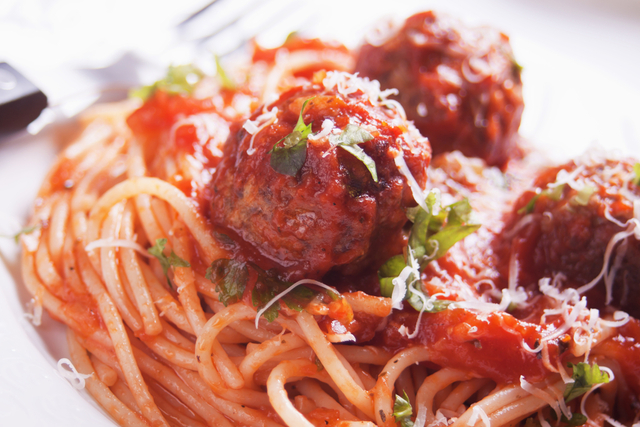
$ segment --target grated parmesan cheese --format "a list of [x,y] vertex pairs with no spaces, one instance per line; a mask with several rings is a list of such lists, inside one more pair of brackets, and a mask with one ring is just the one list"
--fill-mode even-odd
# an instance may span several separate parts
[[112,239],[108,238],[106,239],[99,239],[89,243],[85,247],[85,251],[89,252],[90,251],[100,248],[121,247],[135,250],[142,255],[146,257],[152,257],[141,245],[134,241],[122,239]]
[[250,141],[250,145],[246,152],[250,156],[255,153],[255,148],[253,148],[254,141],[257,134],[265,128],[270,125],[274,123],[277,119],[278,108],[274,106],[271,110],[267,110],[266,104],[263,108],[263,111],[261,115],[257,117],[255,121],[248,120],[244,123],[243,127],[248,133],[252,135]]
[[329,119],[325,119],[322,124],[322,129],[319,133],[315,134],[312,134],[308,136],[308,140],[312,141],[316,141],[326,137],[330,135],[335,125],[333,121]]
[[[547,403],[554,411],[556,413],[557,419],[560,419],[562,414],[559,401],[552,395],[546,391],[539,388],[535,386],[531,383],[525,380],[524,376],[522,374],[520,377],[520,385],[523,390]],[[571,419],[571,412],[567,413],[563,414],[568,417],[567,418]]]
[[[75,389],[80,390],[85,387],[85,380],[94,374],[82,374],[78,372],[73,364],[68,358],[63,358],[58,361],[57,366],[57,370],[61,377],[67,380]],[[67,369],[64,368],[65,364],[69,368]]]
[[475,405],[472,409],[472,414],[470,418],[467,423],[467,426],[475,426],[479,417],[485,425],[485,427],[491,427],[491,423],[489,418],[485,412],[480,405]]
[[353,342],[357,342],[355,337],[352,333],[346,332],[348,333],[338,334],[332,334],[330,333],[326,334],[327,340],[333,343]]

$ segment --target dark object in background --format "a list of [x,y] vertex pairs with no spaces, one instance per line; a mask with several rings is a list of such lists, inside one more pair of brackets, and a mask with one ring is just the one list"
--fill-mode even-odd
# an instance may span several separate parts
[[376,44],[365,43],[360,49],[355,71],[369,78],[379,80],[383,89],[396,88],[400,92],[396,98],[405,109],[408,119],[413,121],[422,134],[429,138],[434,155],[459,149],[468,157],[480,157],[492,166],[504,167],[510,158],[519,157],[519,152],[515,139],[523,111],[522,88],[520,77],[520,67],[514,59],[508,37],[494,29],[486,27],[469,27],[449,16],[432,12],[423,12],[408,18],[403,27],[387,35],[387,40],[368,40]]
[[0,134],[3,134],[19,130],[25,127],[39,116],[42,111],[47,105],[47,97],[32,83],[23,76],[7,63],[0,63]]

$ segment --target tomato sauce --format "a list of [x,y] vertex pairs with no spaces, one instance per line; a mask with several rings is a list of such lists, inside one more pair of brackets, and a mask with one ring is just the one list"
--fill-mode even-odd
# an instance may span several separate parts
[[529,381],[534,382],[542,380],[549,374],[538,355],[524,350],[522,344],[524,340],[532,349],[540,338],[540,326],[519,321],[509,314],[504,313],[476,314],[463,309],[447,310],[437,313],[424,313],[419,326],[419,332],[416,338],[410,339],[397,331],[403,325],[413,332],[418,316],[411,308],[401,312],[393,312],[386,327],[376,338],[375,342],[394,352],[410,346],[421,345],[429,352],[431,362],[442,367],[451,367],[470,372],[479,377],[492,378],[497,384],[512,383],[518,384],[521,374]]

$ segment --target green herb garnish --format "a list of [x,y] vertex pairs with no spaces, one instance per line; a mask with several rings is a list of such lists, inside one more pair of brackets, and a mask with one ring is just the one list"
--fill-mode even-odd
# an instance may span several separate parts
[[552,188],[549,188],[544,190],[536,189],[536,193],[528,203],[522,208],[517,211],[518,214],[528,214],[533,213],[537,200],[543,195],[555,201],[559,201],[562,197],[563,192],[564,190],[565,184],[561,184]]
[[596,188],[590,185],[586,185],[573,197],[572,201],[576,204],[583,206],[587,205],[591,197],[596,190]]
[[221,258],[213,262],[207,270],[205,277],[216,285],[216,290],[218,293],[218,299],[226,306],[241,300],[247,285],[249,276],[246,264],[230,259]]
[[413,286],[420,278],[420,272],[430,261],[440,258],[456,243],[477,230],[480,224],[469,224],[472,209],[467,199],[454,203],[443,208],[436,214],[434,209],[438,200],[436,193],[432,191],[427,196],[425,200],[426,210],[419,206],[407,210],[407,216],[413,223],[410,233],[408,243],[403,255],[397,255],[389,259],[380,269],[378,273],[382,296],[391,298],[395,287],[394,280],[398,279],[404,271],[409,271],[405,284],[407,290],[404,297],[417,311],[437,312],[446,309],[451,302],[446,300],[439,300],[431,301],[433,307],[425,308],[425,302],[429,296],[420,289]]
[[406,391],[404,391],[402,396],[396,394],[393,409],[393,413],[396,422],[400,423],[401,427],[412,427],[414,424],[410,417],[413,413],[411,404],[407,395]]
[[[285,290],[290,287],[293,283],[280,280],[274,270],[265,271],[251,262],[250,266],[258,273],[258,278],[252,292],[252,304],[259,310],[266,306],[274,297]],[[315,296],[316,292],[305,286],[298,286],[282,297],[282,301],[291,309],[299,312],[303,310],[306,306]],[[263,313],[263,317],[270,323],[278,317],[280,304],[275,302]]]
[[41,224],[37,224],[37,225],[25,227],[15,234],[13,235],[4,235],[0,234],[0,237],[7,238],[11,238],[16,242],[14,243],[18,244],[22,235],[26,235],[31,233],[41,228]]
[[633,181],[636,185],[640,186],[640,163],[635,163],[633,167],[634,172],[635,176],[633,180]]
[[302,167],[306,159],[307,143],[307,139],[312,130],[312,123],[305,125],[303,117],[303,113],[308,102],[313,98],[305,100],[301,109],[297,124],[291,133],[277,142],[269,152],[271,154],[270,163],[271,167],[276,171],[282,174],[290,176],[295,176]]
[[168,274],[169,267],[190,267],[190,263],[183,259],[177,256],[172,249],[168,257],[164,254],[164,250],[167,243],[167,238],[160,238],[162,239],[157,239],[155,245],[148,249],[148,253],[158,259],[169,286],[173,289],[173,286]]
[[235,90],[237,87],[236,83],[230,78],[222,66],[221,62],[218,56],[216,54],[214,57],[215,59],[217,75],[220,81],[223,88],[229,90]]
[[329,135],[329,141],[335,146],[341,147],[353,155],[365,165],[371,174],[374,181],[378,183],[378,179],[375,161],[368,155],[365,152],[358,144],[364,143],[373,139],[372,135],[364,129],[354,124],[348,124],[340,135]]
[[200,69],[193,65],[185,65],[175,66],[171,65],[168,69],[166,77],[152,84],[133,90],[129,93],[130,97],[135,97],[146,100],[152,96],[156,90],[161,90],[167,93],[172,94],[188,95],[192,93],[196,85],[202,78],[204,74]]
[[572,378],[574,379],[574,383],[568,384],[564,394],[565,401],[568,402],[590,390],[595,384],[609,383],[609,377],[606,372],[602,372],[597,364],[590,365],[586,363],[581,362],[576,365],[569,363],[568,366],[573,368]]

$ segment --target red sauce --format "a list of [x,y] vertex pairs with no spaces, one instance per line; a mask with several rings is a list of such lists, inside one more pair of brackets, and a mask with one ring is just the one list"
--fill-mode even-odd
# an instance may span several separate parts
[[624,374],[624,379],[627,384],[636,395],[640,397],[640,320],[632,318],[629,322],[617,330],[617,335],[595,347],[594,353],[606,355],[619,363],[621,369]]
[[490,378],[497,383],[518,383],[521,375],[531,382],[540,381],[550,373],[536,355],[525,351],[521,345],[524,340],[532,349],[540,338],[540,326],[523,322],[506,313],[476,314],[463,309],[447,310],[437,313],[424,313],[421,321],[417,337],[411,340],[398,332],[398,328],[404,324],[412,333],[417,320],[417,314],[411,308],[402,312],[395,312],[391,315],[387,326],[374,341],[395,352],[410,346],[423,345],[430,354],[430,361],[443,367],[451,367],[471,372],[476,376]]
[[254,52],[252,58],[253,62],[263,61],[269,63],[273,63],[279,51],[285,50],[291,52],[303,50],[321,51],[326,50],[332,50],[348,55],[351,53],[343,44],[336,42],[328,42],[316,38],[312,39],[306,39],[295,36],[288,38],[282,46],[275,48],[264,48],[254,42]]

